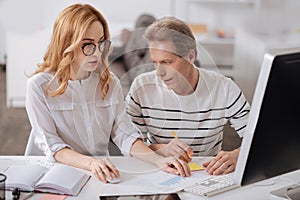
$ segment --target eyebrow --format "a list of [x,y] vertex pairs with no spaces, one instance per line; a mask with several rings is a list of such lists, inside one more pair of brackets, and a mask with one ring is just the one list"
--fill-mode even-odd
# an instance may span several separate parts
[[173,59],[168,59],[170,58],[159,60],[160,61],[155,61],[155,60],[151,58],[151,60],[153,63],[157,63],[168,62],[173,62]]
[[[83,38],[83,41],[94,41],[94,39],[88,38]],[[104,41],[102,40],[106,37],[104,35],[100,37],[99,42]]]

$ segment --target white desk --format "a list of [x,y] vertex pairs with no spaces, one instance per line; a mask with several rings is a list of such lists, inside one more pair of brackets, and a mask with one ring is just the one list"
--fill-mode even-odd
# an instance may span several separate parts
[[[205,198],[201,197],[185,192],[178,192],[179,196],[183,199],[207,199],[211,200],[228,199],[232,200],[235,199],[251,200],[255,199],[258,200],[262,200],[269,199],[269,192],[278,188],[293,184],[289,179],[296,180],[300,181],[300,170],[283,175],[282,178],[280,178],[274,183],[275,178],[268,180],[259,182],[251,185],[238,188],[209,198]],[[149,170],[151,171],[157,168],[153,165],[149,164],[131,157],[121,157],[118,156],[114,157],[109,157],[112,161],[120,171],[121,173],[125,171],[135,173]],[[18,164],[35,163],[39,163],[43,165],[49,165],[49,163],[45,161],[45,158],[41,156],[32,156],[28,157],[20,156],[0,156],[0,172],[7,168],[9,164],[15,163]],[[77,197],[67,197],[68,200],[76,199],[97,199],[100,194],[102,183],[96,179],[97,178],[92,177]],[[196,158],[195,161],[201,163],[207,160],[209,158]],[[35,194],[29,198],[34,200],[39,198],[42,194]],[[6,198],[11,200],[11,192],[6,192]]]

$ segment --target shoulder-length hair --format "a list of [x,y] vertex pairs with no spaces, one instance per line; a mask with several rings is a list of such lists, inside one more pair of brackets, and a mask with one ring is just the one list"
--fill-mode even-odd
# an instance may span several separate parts
[[[59,15],[55,21],[51,40],[45,55],[43,63],[38,64],[39,69],[36,70],[34,74],[37,74],[41,72],[53,72],[59,83],[59,87],[52,92],[48,84],[46,91],[48,95],[53,97],[64,93],[68,85],[68,80],[70,80],[70,65],[74,59],[74,51],[81,46],[80,44],[88,28],[93,22],[98,21],[103,25],[104,33],[104,39],[109,39],[110,35],[107,22],[100,12],[90,5],[86,4],[74,4],[64,9]],[[108,52],[104,52],[102,55],[102,61],[104,72],[99,72],[102,96],[104,99],[109,89],[109,84],[111,77],[108,65]]]

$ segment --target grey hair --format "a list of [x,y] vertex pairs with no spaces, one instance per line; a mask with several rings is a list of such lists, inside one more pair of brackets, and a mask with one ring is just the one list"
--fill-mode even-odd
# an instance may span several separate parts
[[175,48],[175,52],[178,56],[183,57],[187,55],[190,49],[194,49],[196,58],[197,56],[196,40],[191,30],[188,25],[184,22],[174,17],[164,17],[160,19],[151,24],[146,30],[144,34],[144,36],[148,42],[157,41],[169,41],[173,43]]

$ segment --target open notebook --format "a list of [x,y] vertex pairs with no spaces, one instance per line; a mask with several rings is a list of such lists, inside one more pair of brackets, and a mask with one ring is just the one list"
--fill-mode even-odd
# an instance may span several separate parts
[[61,164],[57,164],[49,169],[35,164],[28,164],[24,165],[12,165],[4,172],[7,176],[6,185],[6,189],[10,190],[18,187],[22,191],[34,191],[45,192],[70,195],[76,196],[88,180],[90,176],[83,171],[80,170],[73,167]]

